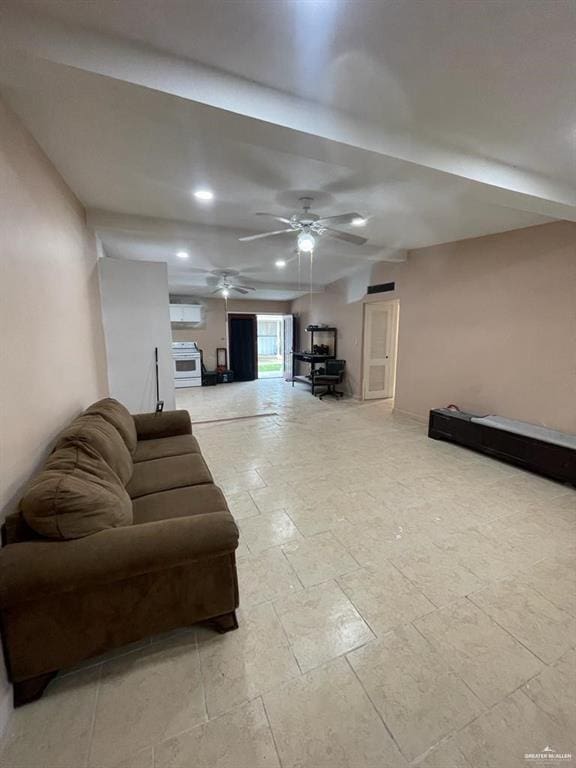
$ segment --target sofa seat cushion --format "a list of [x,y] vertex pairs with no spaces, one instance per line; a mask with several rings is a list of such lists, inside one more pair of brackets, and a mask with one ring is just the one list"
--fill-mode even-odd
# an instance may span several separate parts
[[118,430],[131,454],[134,453],[137,442],[137,434],[134,419],[124,405],[112,398],[104,398],[88,407],[83,414],[96,414],[101,416]]
[[200,454],[184,454],[139,462],[134,465],[134,473],[126,489],[132,499],[174,488],[203,484],[212,482],[212,476],[204,460]]
[[127,484],[133,474],[133,463],[131,454],[117,429],[108,421],[98,414],[83,414],[77,418],[65,429],[61,432],[56,441],[55,450],[72,445],[78,444],[89,445],[100,454],[105,461],[118,476],[123,485]]
[[43,470],[30,483],[20,503],[20,509],[26,523],[37,533],[46,538],[64,540],[80,538],[110,528],[132,524],[132,506],[130,498],[116,474],[91,446],[78,444],[59,449],[51,454]]
[[172,456],[194,453],[200,453],[200,449],[197,440],[190,434],[184,434],[161,438],[144,440],[138,441],[133,457],[134,463]]
[[220,512],[228,509],[224,496],[221,490],[213,484],[204,484],[179,488],[148,495],[133,500],[133,520],[135,525],[174,518],[198,515],[214,512]]

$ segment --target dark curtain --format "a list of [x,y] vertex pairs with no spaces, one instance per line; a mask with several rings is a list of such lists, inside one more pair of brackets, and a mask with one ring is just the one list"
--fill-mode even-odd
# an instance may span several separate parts
[[238,316],[229,318],[229,333],[230,367],[234,374],[234,381],[247,381],[257,379],[256,336],[256,316]]

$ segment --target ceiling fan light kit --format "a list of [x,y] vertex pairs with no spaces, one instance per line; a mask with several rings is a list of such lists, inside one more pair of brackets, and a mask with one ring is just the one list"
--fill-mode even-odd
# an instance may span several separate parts
[[299,250],[305,253],[308,253],[312,252],[316,244],[316,241],[314,237],[310,232],[306,231],[301,231],[298,236],[297,240]]

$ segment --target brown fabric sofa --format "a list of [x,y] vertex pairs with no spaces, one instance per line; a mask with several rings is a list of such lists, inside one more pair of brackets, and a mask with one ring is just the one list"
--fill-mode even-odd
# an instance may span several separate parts
[[[32,480],[18,512],[8,517],[2,529],[4,547],[0,551],[0,619],[5,658],[16,706],[38,698],[57,671],[149,635],[209,620],[219,632],[237,628],[238,591],[235,558],[239,533],[220,489],[215,486],[192,432],[190,418],[186,410],[131,416],[118,402],[107,399],[90,407],[61,434],[43,472]],[[96,464],[95,492],[99,501],[83,517],[76,486],[91,470],[91,462]],[[120,483],[116,491],[130,495],[132,519],[127,522],[125,514],[101,514],[102,506],[116,503],[107,486]],[[120,442],[99,422],[102,418],[122,436]],[[107,454],[105,481],[101,481],[103,454]],[[70,486],[69,496],[62,498],[61,488]],[[40,536],[34,525],[52,537]]]

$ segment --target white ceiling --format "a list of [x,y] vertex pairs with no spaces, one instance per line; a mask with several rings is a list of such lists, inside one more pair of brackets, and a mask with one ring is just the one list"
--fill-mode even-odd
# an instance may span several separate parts
[[[246,271],[246,279],[259,285],[258,297],[286,297],[300,293],[293,236],[240,244],[236,237],[278,227],[253,214],[262,210],[285,214],[297,210],[299,193],[313,192],[317,211],[325,215],[355,210],[368,217],[367,246],[359,247],[323,238],[316,254],[313,280],[321,286],[372,261],[401,259],[405,249],[527,226],[556,218],[576,218],[575,184],[576,92],[574,84],[576,5],[571,2],[537,3],[524,0],[485,3],[340,0],[189,2],[146,0],[74,3],[45,0],[26,4],[6,3],[1,21],[5,32],[0,87],[91,215],[109,256],[167,260],[173,290],[206,290],[206,270],[229,267]],[[211,205],[199,204],[190,193],[198,186],[210,186],[217,196]],[[272,263],[280,257],[290,260],[282,273]],[[187,262],[174,256],[183,247],[191,252]]]

